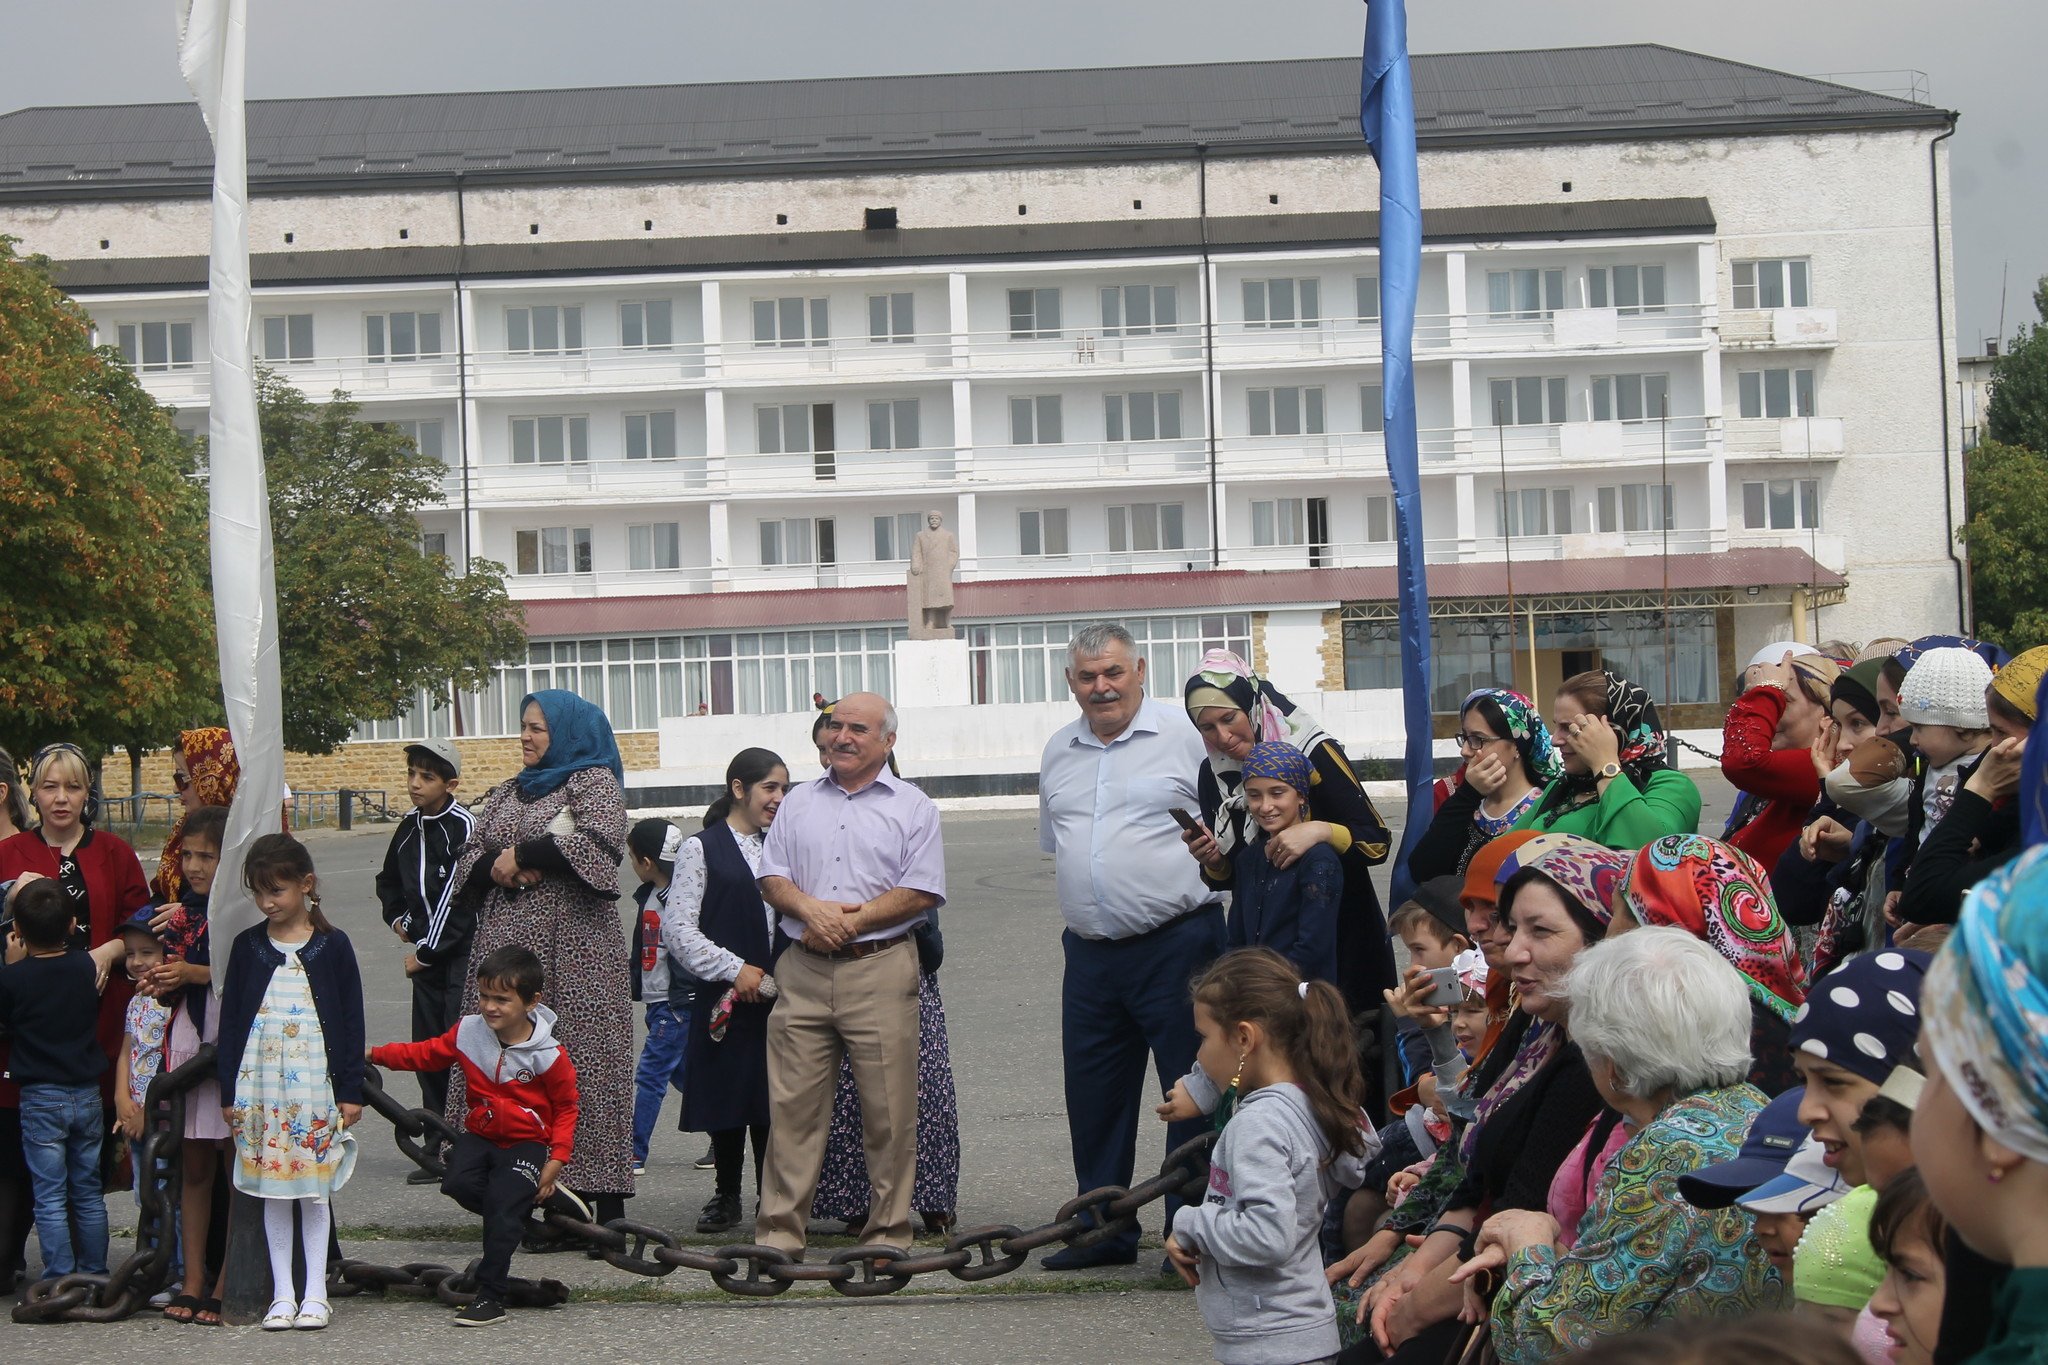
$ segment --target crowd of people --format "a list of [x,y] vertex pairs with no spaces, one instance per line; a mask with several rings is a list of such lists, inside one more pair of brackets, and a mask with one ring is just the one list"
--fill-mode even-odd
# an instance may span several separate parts
[[[1169,703],[1129,631],[1103,622],[1071,641],[1067,676],[1079,714],[1046,742],[1038,774],[1040,835],[1062,920],[1061,1049],[1076,1190],[1132,1183],[1148,1099],[1167,1148],[1217,1130],[1205,1197],[1167,1201],[1163,1271],[1191,1283],[1222,1362],[1728,1358],[1797,1348],[1802,1362],[2048,1360],[2048,742],[2032,742],[2048,658],[1956,637],[1762,649],[1737,678],[1719,761],[1739,800],[1715,834],[1648,692],[1611,671],[1568,677],[1545,707],[1505,687],[1472,692],[1456,717],[1460,764],[1400,869],[1415,889],[1386,915],[1372,877],[1395,843],[1339,743],[1240,656],[1213,649]],[[0,1283],[16,1282],[34,1224],[45,1277],[107,1268],[106,1192],[138,1164],[149,1083],[213,1045],[216,1063],[187,1103],[167,1318],[219,1322],[227,1191],[262,1200],[275,1295],[264,1328],[326,1327],[333,1196],[351,1177],[366,1065],[409,1071],[458,1132],[440,1187],[484,1222],[484,1254],[461,1326],[502,1323],[512,1256],[564,1247],[532,1213],[550,1200],[604,1222],[624,1216],[670,1089],[715,1181],[696,1230],[752,1239],[801,1259],[817,1222],[890,1247],[953,1228],[961,1144],[940,976],[948,872],[939,809],[895,768],[898,717],[887,698],[859,692],[820,708],[813,778],[761,747],[736,753],[702,821],[629,820],[620,751],[603,711],[568,691],[523,700],[519,771],[463,805],[461,751],[434,739],[407,748],[409,798],[375,882],[382,922],[405,943],[412,1036],[370,1039],[354,947],[325,910],[307,846],[280,832],[254,842],[241,876],[263,919],[223,948],[217,984],[207,913],[239,771],[225,730],[187,731],[173,753],[184,810],[149,881],[131,848],[102,828],[87,756],[61,743],[0,769],[0,871],[11,925],[0,990]],[[1046,1257],[1053,1270],[1135,1263],[1136,1228]]]

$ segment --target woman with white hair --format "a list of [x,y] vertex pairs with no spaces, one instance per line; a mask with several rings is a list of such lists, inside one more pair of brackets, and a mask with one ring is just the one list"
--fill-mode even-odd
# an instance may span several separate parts
[[1632,1135],[1610,1160],[1568,1252],[1556,1220],[1547,1213],[1507,1209],[1481,1226],[1474,1254],[1453,1277],[1467,1287],[1466,1321],[1481,1322],[1490,1308],[1494,1350],[1505,1365],[1546,1360],[1671,1318],[1738,1316],[1781,1308],[1785,1290],[1752,1235],[1752,1218],[1741,1209],[1699,1210],[1678,1195],[1678,1178],[1704,1166],[1733,1159],[1765,1097],[1744,1079],[1750,1064],[1751,997],[1743,977],[1709,946],[1676,927],[1643,927],[1602,942],[1580,954],[1566,980],[1572,1035],[1605,1102],[1620,1114]]

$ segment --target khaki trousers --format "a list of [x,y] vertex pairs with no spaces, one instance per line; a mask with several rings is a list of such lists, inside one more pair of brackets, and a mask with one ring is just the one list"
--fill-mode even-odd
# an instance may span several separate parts
[[849,1060],[860,1099],[872,1200],[861,1242],[906,1247],[912,1242],[911,1205],[916,1159],[919,1009],[919,974],[915,942],[908,939],[868,958],[830,961],[793,944],[779,958],[774,976],[781,992],[768,1021],[767,1058],[771,1118],[756,1233],[757,1243],[799,1253],[805,1245],[810,1210],[822,1169],[842,1052]]

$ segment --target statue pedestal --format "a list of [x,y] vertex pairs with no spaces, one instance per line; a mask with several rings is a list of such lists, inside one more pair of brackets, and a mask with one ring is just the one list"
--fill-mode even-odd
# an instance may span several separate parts
[[933,640],[896,640],[893,649],[894,683],[890,699],[899,711],[925,707],[970,706],[969,645],[965,639],[952,638]]

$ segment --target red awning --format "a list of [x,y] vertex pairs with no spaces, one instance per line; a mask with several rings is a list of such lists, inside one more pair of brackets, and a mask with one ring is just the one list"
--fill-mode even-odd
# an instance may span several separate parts
[[[1386,567],[1257,571],[1237,570],[968,581],[956,585],[955,620],[970,621],[1267,608],[1395,599],[1395,569]],[[775,629],[899,622],[907,617],[906,589],[899,586],[530,600],[523,603],[529,636],[543,638],[640,633]],[[1669,556],[1669,586],[1676,590],[1761,587],[1841,587],[1847,580],[1791,546]],[[1652,556],[1608,556],[1592,558],[1518,561],[1513,567],[1516,596],[1550,596],[1640,591],[1663,586],[1665,560]],[[1490,562],[1429,565],[1427,573],[1432,598],[1505,597],[1508,589],[1507,565]]]

